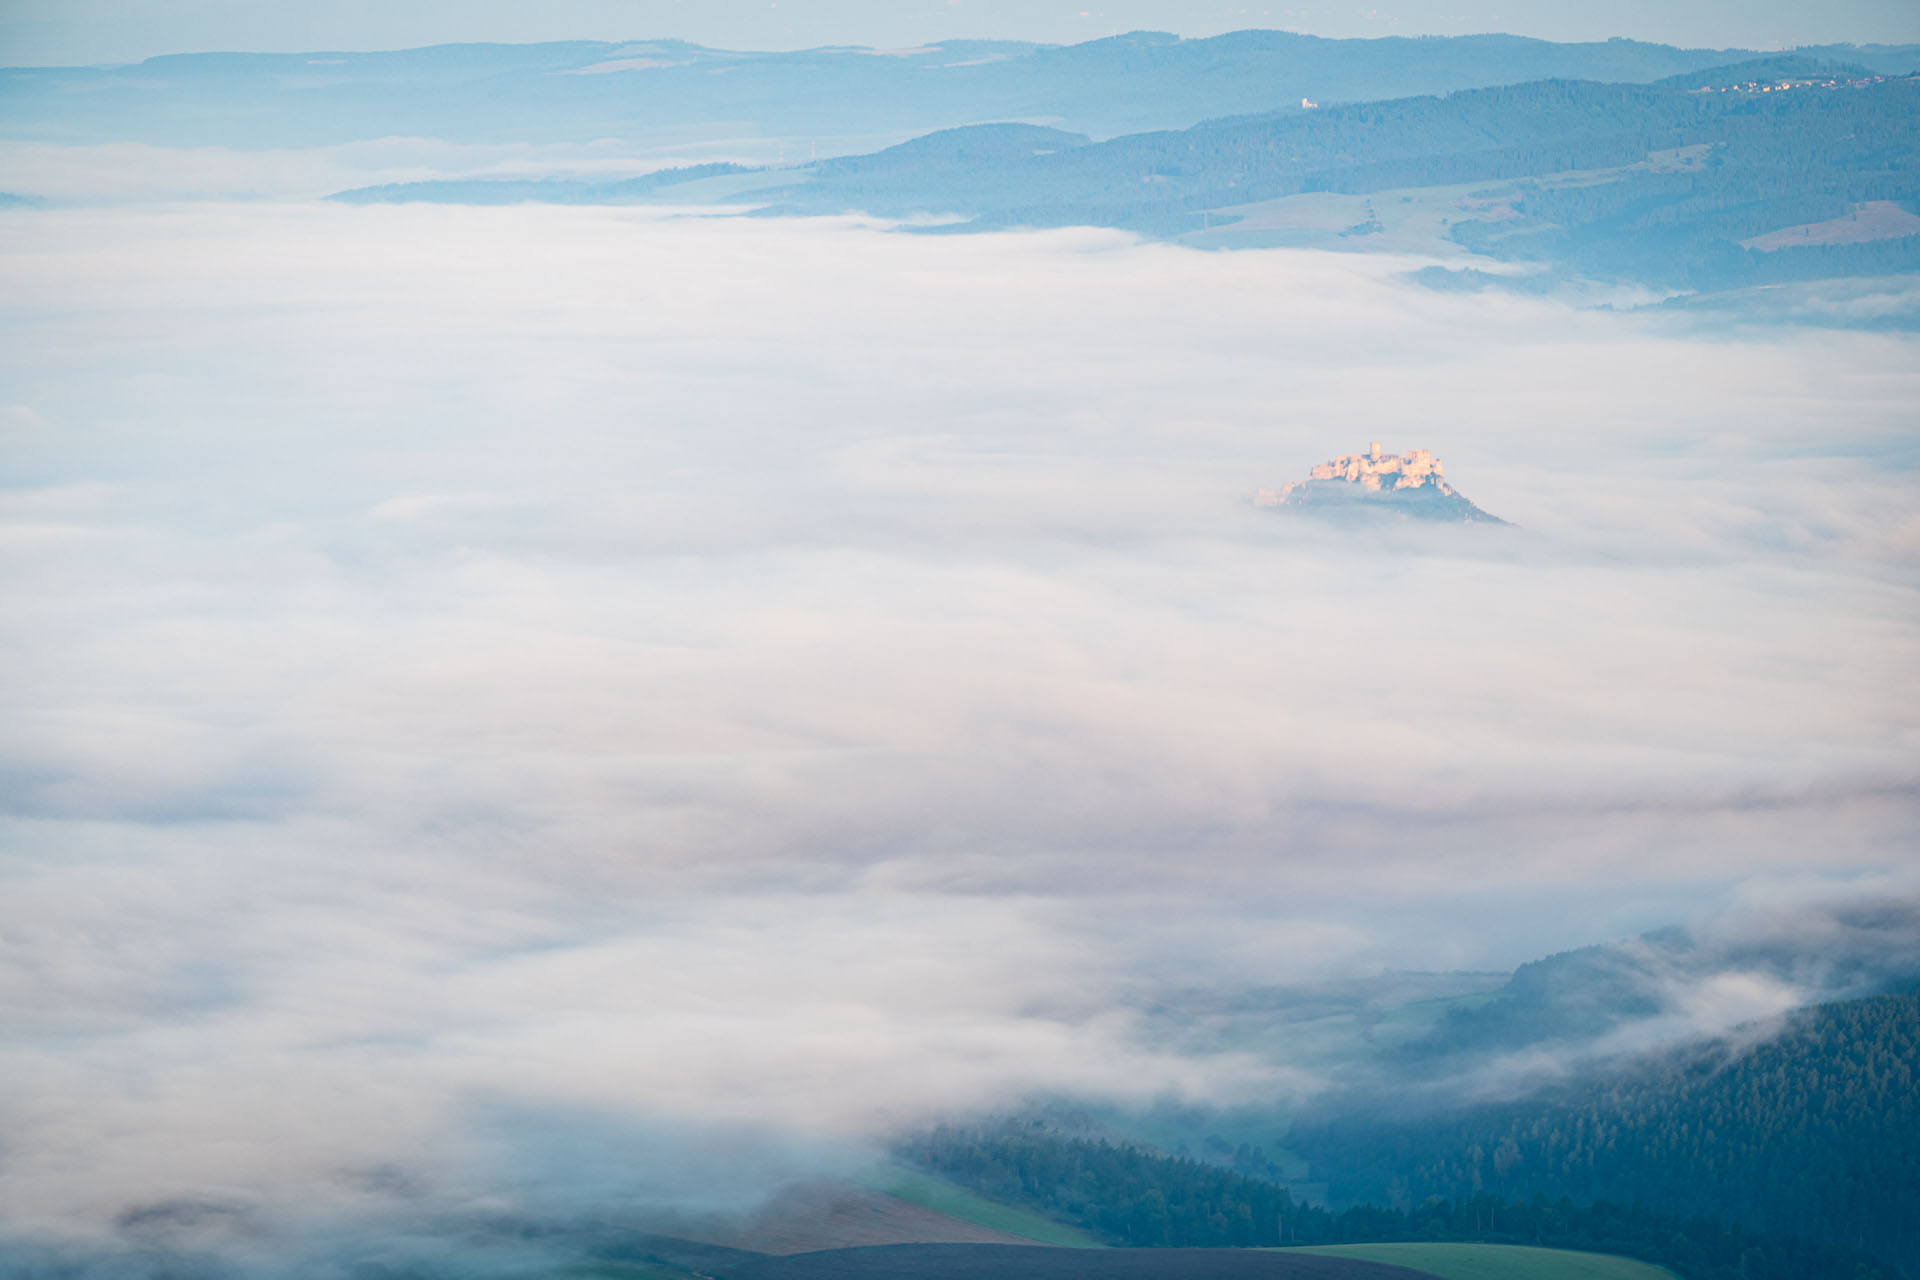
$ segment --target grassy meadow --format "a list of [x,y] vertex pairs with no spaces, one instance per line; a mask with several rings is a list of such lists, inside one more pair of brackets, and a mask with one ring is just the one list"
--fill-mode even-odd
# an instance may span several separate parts
[[918,1206],[980,1226],[1043,1243],[1073,1248],[1105,1248],[1099,1240],[1079,1229],[1027,1210],[987,1199],[943,1179],[901,1166],[889,1166],[865,1180],[869,1188]]

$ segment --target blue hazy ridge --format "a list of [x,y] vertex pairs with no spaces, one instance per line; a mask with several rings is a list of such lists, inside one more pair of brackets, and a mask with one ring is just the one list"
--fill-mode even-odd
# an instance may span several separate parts
[[[673,41],[450,45],[391,52],[213,53],[159,57],[129,66],[0,70],[0,136],[72,143],[135,141],[174,146],[295,147],[404,135],[470,143],[634,138],[721,122],[768,137],[926,131],[989,120],[1026,120],[1102,137],[1147,130],[1184,128],[1210,118],[1297,107],[1303,98],[1324,104],[1438,93],[1550,78],[1644,83],[1751,57],[1740,50],[1687,50],[1627,40],[1567,45],[1507,35],[1337,40],[1273,31],[1244,31],[1195,41],[1147,31],[1070,46],[958,40],[897,57],[841,48],[769,53],[729,52]],[[1835,46],[1801,53],[1896,72],[1920,65],[1915,47]]]

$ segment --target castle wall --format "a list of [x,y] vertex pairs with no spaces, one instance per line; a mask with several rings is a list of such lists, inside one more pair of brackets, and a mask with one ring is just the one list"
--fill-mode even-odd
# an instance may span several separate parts
[[1391,487],[1396,490],[1418,488],[1430,483],[1444,488],[1442,463],[1426,449],[1415,449],[1404,455],[1382,453],[1379,443],[1373,442],[1366,454],[1344,455],[1313,467],[1309,475],[1312,480],[1343,480],[1358,484],[1369,490],[1379,490],[1391,479]]

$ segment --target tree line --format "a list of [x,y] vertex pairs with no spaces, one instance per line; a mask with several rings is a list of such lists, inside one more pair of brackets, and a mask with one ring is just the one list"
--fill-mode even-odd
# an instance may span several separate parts
[[937,1129],[903,1143],[900,1155],[982,1195],[1025,1206],[1086,1229],[1115,1245],[1140,1247],[1261,1247],[1401,1241],[1467,1241],[1540,1245],[1629,1256],[1670,1268],[1686,1280],[1899,1280],[1895,1269],[1849,1248],[1773,1236],[1705,1217],[1686,1218],[1606,1201],[1581,1205],[1568,1198],[1510,1199],[1484,1192],[1456,1200],[1434,1198],[1404,1208],[1362,1204],[1336,1211],[1296,1202],[1285,1187],[1190,1158],[1161,1155],[1131,1145],[1067,1136],[1037,1122],[1011,1122],[997,1127]]
[[1382,1198],[1462,1200],[1481,1194],[1634,1203],[1862,1249],[1920,1273],[1920,994],[1908,993],[1817,1007],[1792,1016],[1778,1035],[1750,1049],[1716,1046],[1671,1055],[1540,1098],[1455,1110],[1395,1113],[1381,1099],[1353,1098],[1322,1120],[1294,1124],[1288,1148],[1307,1159],[1336,1202]]

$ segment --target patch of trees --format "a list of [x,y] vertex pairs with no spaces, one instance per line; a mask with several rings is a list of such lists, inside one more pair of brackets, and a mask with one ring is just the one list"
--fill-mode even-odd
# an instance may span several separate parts
[[904,1144],[901,1155],[983,1195],[1026,1206],[1087,1229],[1117,1245],[1144,1247],[1260,1247],[1400,1241],[1470,1241],[1537,1245],[1611,1253],[1666,1266],[1688,1280],[1898,1280],[1893,1269],[1852,1250],[1767,1235],[1708,1219],[1680,1217],[1606,1202],[1578,1205],[1571,1198],[1511,1200],[1485,1192],[1455,1200],[1433,1198],[1404,1208],[1363,1204],[1336,1211],[1295,1202],[1286,1188],[1214,1165],[1117,1144],[1065,1136],[1036,1122],[981,1129],[942,1128]]
[[1287,1143],[1326,1181],[1333,1201],[1380,1199],[1470,1201],[1483,1194],[1655,1205],[1668,1212],[1727,1220],[1781,1235],[1845,1244],[1920,1270],[1920,994],[1903,994],[1818,1007],[1793,1016],[1779,1035],[1746,1051],[1720,1046],[1644,1062],[1628,1074],[1564,1089],[1555,1096],[1439,1113],[1409,1114],[1379,1100],[1349,1099],[1332,1119],[1296,1123]]

